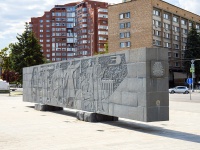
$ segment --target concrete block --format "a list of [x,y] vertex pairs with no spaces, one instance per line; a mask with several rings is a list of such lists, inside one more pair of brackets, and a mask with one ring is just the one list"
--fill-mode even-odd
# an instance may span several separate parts
[[137,93],[129,92],[122,92],[122,105],[124,105],[136,107],[138,106],[138,94]]
[[64,109],[61,107],[52,106],[48,105],[40,104],[35,104],[35,109],[39,111],[59,111]]
[[148,107],[147,110],[147,122],[160,121],[168,121],[169,119],[169,107]]
[[167,92],[149,92],[151,93],[147,93],[147,101],[146,99],[147,103],[147,107],[153,107],[158,105],[158,102],[160,106],[169,106],[169,93]]
[[115,92],[110,96],[109,101],[109,102],[118,104],[122,104],[122,93],[117,91]]
[[138,101],[138,106],[141,107],[146,107],[147,105],[147,93],[145,92],[139,92],[137,93]]
[[137,70],[138,66],[137,68],[137,63],[130,63],[128,64],[127,65],[127,69],[128,71],[127,78],[136,78],[137,76]]

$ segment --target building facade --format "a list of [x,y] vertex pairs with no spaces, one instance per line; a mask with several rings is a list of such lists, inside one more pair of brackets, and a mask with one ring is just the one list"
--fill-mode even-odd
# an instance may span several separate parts
[[194,23],[197,29],[200,29],[200,16],[170,4],[161,0],[133,0],[129,1],[125,1],[119,4],[109,6],[108,10],[109,12],[108,16],[109,22],[109,34],[108,39],[109,47],[109,51],[112,52],[130,49],[144,47],[151,47],[155,48],[164,47],[168,51],[169,61],[169,67],[173,72],[180,71],[184,70],[184,53],[186,49],[187,35],[193,23]]
[[107,8],[109,3],[94,1],[84,0],[81,2],[76,2],[63,5],[57,5],[49,11],[46,11],[43,16],[35,18],[31,18],[31,22],[29,24],[30,28],[34,33],[36,37],[39,41],[42,47],[42,50],[46,59],[53,62],[58,61],[80,57],[93,55],[96,53],[104,51],[104,46],[107,42],[108,34],[108,12]]

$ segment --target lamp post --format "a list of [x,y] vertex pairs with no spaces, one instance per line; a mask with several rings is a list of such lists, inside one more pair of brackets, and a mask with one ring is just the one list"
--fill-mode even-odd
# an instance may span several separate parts
[[4,59],[0,58],[0,77],[1,79],[2,72],[2,68],[1,63],[2,65],[3,60]]
[[195,71],[195,66],[194,62],[198,60],[200,60],[200,59],[195,59],[191,60],[191,66],[190,71],[192,74],[192,90],[194,93],[194,85]]

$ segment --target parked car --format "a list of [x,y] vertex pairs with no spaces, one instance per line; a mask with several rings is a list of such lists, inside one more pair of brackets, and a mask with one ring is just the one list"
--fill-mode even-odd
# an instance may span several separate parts
[[189,93],[189,89],[185,86],[177,86],[173,88],[171,88],[169,89],[169,93],[173,94],[174,93],[179,93],[188,94]]

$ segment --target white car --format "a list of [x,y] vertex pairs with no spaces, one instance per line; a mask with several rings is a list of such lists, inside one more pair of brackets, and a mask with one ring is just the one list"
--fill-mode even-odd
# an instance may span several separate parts
[[171,88],[169,89],[169,93],[173,94],[174,93],[179,93],[188,94],[189,93],[189,89],[185,86],[177,86],[173,88]]

